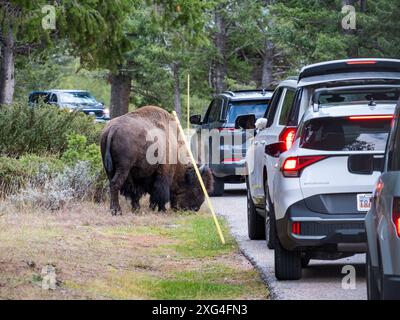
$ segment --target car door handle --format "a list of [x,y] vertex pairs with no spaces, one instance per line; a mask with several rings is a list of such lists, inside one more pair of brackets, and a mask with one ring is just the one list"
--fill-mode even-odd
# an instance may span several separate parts
[[266,141],[264,140],[260,142],[263,146],[264,145],[266,144]]
[[259,143],[258,141],[255,141],[254,144],[255,145],[257,146]]

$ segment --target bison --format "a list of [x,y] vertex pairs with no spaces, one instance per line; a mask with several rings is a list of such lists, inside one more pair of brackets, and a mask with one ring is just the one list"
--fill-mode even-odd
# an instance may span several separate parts
[[[198,211],[204,200],[204,196],[192,165],[189,160],[189,156],[179,135],[176,122],[168,112],[156,106],[146,106],[112,120],[105,127],[101,136],[101,151],[104,168],[110,182],[110,210],[113,215],[121,214],[121,209],[119,203],[119,193],[130,199],[133,211],[140,208],[139,201],[143,195],[150,194],[150,208],[154,210],[165,211],[168,201],[172,209],[177,209]],[[199,169],[208,192],[212,191],[213,179],[210,169],[204,166]]]

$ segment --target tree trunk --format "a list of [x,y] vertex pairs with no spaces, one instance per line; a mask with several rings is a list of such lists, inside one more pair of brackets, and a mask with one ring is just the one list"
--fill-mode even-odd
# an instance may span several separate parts
[[117,74],[110,74],[111,89],[110,110],[110,114],[111,118],[119,117],[129,112],[129,107],[131,87],[131,78],[127,75],[119,73]]
[[0,104],[12,104],[14,95],[15,83],[15,67],[14,46],[14,42],[13,29],[9,25],[4,41],[4,43],[1,49],[1,57],[2,55],[0,70]]
[[213,85],[215,93],[223,92],[226,88],[226,78],[227,74],[226,57],[226,22],[224,17],[218,9],[215,13],[215,19],[216,31],[214,39],[215,47],[217,48],[218,56],[214,62],[213,73],[214,73],[213,80]]
[[274,62],[273,64],[274,54],[274,46],[271,40],[266,39],[265,41],[263,59],[262,71],[261,82],[261,88],[265,88],[268,89],[272,88],[272,87],[274,80],[273,74],[273,70]]
[[174,63],[173,62],[172,67],[174,82],[174,104],[175,110],[179,118],[181,117],[181,105],[180,86],[179,69],[179,65],[178,63]]

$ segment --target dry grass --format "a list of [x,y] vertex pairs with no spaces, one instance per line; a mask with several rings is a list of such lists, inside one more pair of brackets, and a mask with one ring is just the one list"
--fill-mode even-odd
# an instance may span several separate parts
[[[206,212],[195,214],[169,212],[158,214],[146,211],[134,214],[128,213],[129,209],[124,201],[123,208],[125,215],[113,218],[104,205],[97,205],[92,203],[76,204],[57,212],[41,211],[26,207],[21,213],[11,206],[3,204],[0,208],[0,299],[214,299],[267,299],[267,291],[255,270],[239,252],[233,238],[229,236],[227,246],[220,245],[211,217]],[[58,284],[56,290],[42,290],[41,285],[41,268],[47,265],[53,265],[56,269]],[[224,234],[229,233],[224,225]]]

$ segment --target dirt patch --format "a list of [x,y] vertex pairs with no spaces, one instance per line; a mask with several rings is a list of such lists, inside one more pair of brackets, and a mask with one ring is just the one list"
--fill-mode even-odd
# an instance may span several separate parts
[[[214,234],[212,221],[208,213],[193,214],[168,212],[159,214],[145,210],[134,214],[127,213],[119,217],[112,217],[104,206],[91,203],[73,205],[58,212],[51,212],[29,209],[19,212],[10,207],[0,217],[0,299],[149,299],[153,298],[166,299],[234,299],[238,298],[253,299],[267,299],[267,291],[259,277],[247,260],[240,254],[234,241],[230,237],[227,246],[222,246]],[[54,266],[57,281],[55,290],[43,290],[43,266]],[[126,204],[123,212],[128,212]]]

